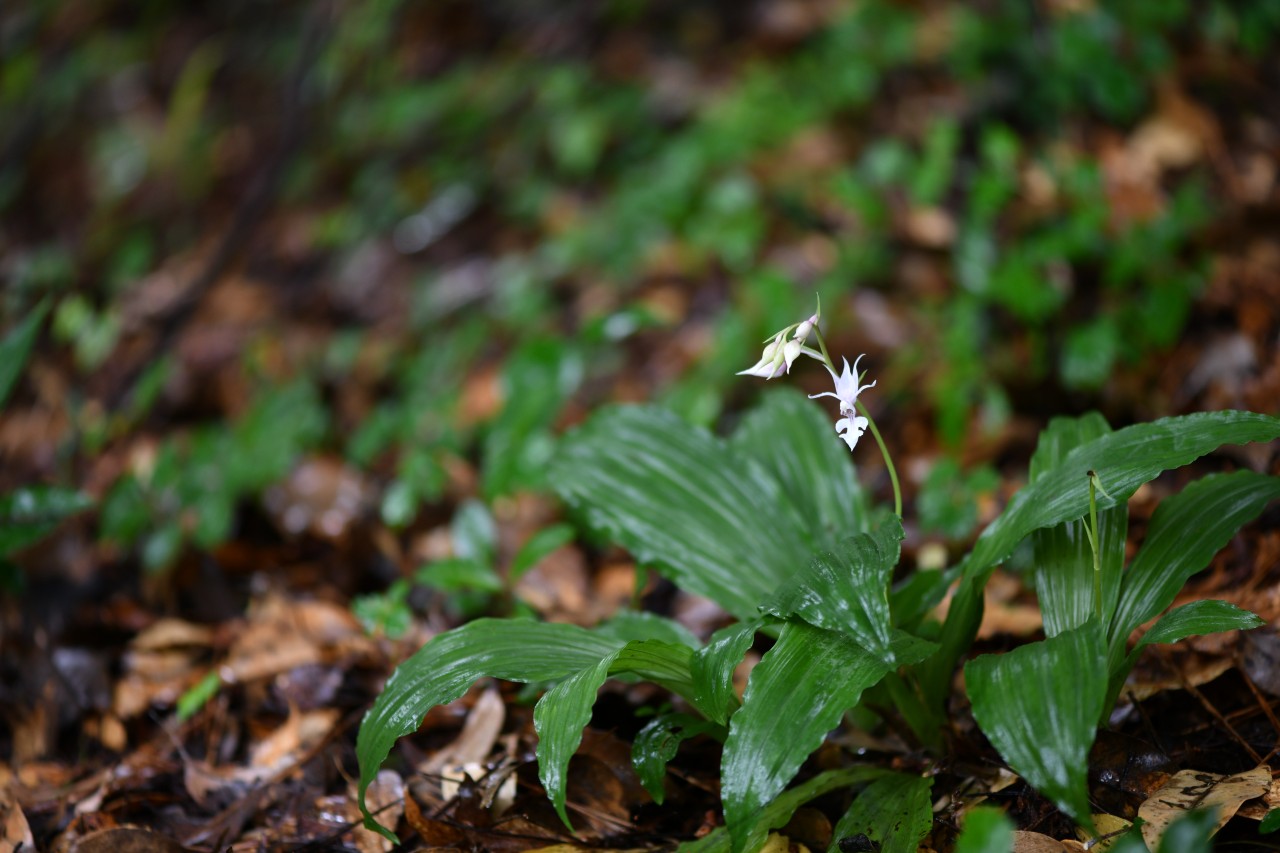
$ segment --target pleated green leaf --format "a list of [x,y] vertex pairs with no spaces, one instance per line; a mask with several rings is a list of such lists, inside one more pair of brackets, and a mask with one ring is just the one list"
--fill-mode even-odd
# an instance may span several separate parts
[[1098,494],[1098,509],[1124,503],[1138,487],[1169,469],[1178,468],[1223,445],[1280,439],[1280,418],[1243,411],[1221,411],[1167,418],[1132,426],[1106,434],[1078,446],[1015,496],[1006,509],[981,535],[966,565],[967,574],[976,574],[1006,558],[1030,531],[1083,517],[1087,511],[1089,497],[1087,471],[1096,470],[1111,498]]
[[696,635],[682,624],[672,619],[647,611],[623,610],[593,629],[594,634],[615,638],[624,642],[644,640],[659,640],[669,643],[682,644],[697,649],[701,644]]
[[[1082,517],[1032,532],[1036,590],[1047,637],[1082,624],[1095,614],[1093,550],[1089,542],[1087,520]],[[1092,412],[1077,418],[1054,418],[1040,436],[1029,468],[1032,483],[1062,463],[1070,452],[1080,445],[1112,432],[1101,414]],[[1098,512],[1103,602],[1103,613],[1108,618],[1115,608],[1124,561],[1128,514],[1125,504]]]
[[1088,758],[1105,699],[1107,681],[1100,676],[1106,663],[1102,632],[1095,621],[1000,655],[982,655],[965,666],[965,680],[976,722],[1011,768],[1081,825],[1091,826],[1086,777]]
[[844,712],[857,703],[864,689],[876,683],[891,666],[862,648],[856,641],[846,635],[817,628],[804,622],[790,622],[783,627],[777,642],[751,672],[741,708],[732,716],[722,760],[722,795],[725,817],[736,853],[742,853],[761,809],[785,788],[808,755],[819,746],[827,733],[837,726]]
[[694,680],[695,702],[714,721],[722,725],[727,724],[729,717],[740,705],[733,685],[733,673],[754,641],[756,631],[760,625],[759,620],[748,622],[740,622],[717,631],[706,646],[696,652],[691,665]]
[[1078,446],[1112,432],[1110,425],[1100,413],[1093,411],[1077,417],[1053,417],[1037,439],[1037,446],[1030,461],[1029,476],[1033,482],[1062,463],[1066,456]]
[[[742,440],[733,446],[659,408],[650,406],[619,406],[603,409],[563,440],[549,477],[554,489],[594,527],[628,549],[640,563],[652,565],[684,589],[709,597],[743,620],[756,616],[756,605],[807,561],[816,543],[835,544],[826,537],[830,529],[858,523],[849,506],[840,514],[838,504],[856,494],[847,487],[831,486],[826,479],[841,481],[852,474],[832,467],[834,458],[812,449],[832,439],[816,412],[799,416],[798,404],[817,408],[804,399],[792,404],[782,400],[755,413]],[[804,483],[814,486],[819,498],[800,498]]]
[[891,662],[892,637],[888,584],[900,554],[900,544],[904,534],[900,518],[894,516],[875,531],[847,539],[833,552],[820,552],[813,557],[807,570],[794,580],[787,581],[773,598],[760,607],[764,612],[782,619],[796,616],[817,627],[844,633],[857,641],[872,656]]
[[364,800],[365,791],[398,738],[415,731],[430,708],[456,700],[479,678],[489,676],[517,682],[542,682],[565,678],[597,664],[620,649],[622,643],[572,625],[516,620],[481,619],[435,637],[396,669],[363,721],[357,739],[357,756],[360,768],[359,799],[366,826],[391,836],[368,812]]
[[[739,853],[755,853],[763,846],[770,830],[784,826],[801,806],[830,792],[876,779],[888,772],[878,767],[860,766],[823,772],[783,793],[763,808],[746,833],[746,838],[738,847]],[[718,827],[698,840],[681,844],[675,853],[731,853],[733,846],[730,835],[725,827]]]
[[724,726],[683,713],[669,713],[657,716],[642,728],[635,738],[632,748],[632,760],[641,783],[653,798],[656,804],[661,805],[665,797],[664,782],[667,764],[674,758],[682,741],[704,734],[708,734],[722,740],[725,734]]
[[971,644],[982,616],[982,589],[994,565],[1007,557],[1021,540],[1032,531],[1082,517],[1088,511],[1088,470],[1097,471],[1111,497],[1099,496],[1099,510],[1125,502],[1137,487],[1166,470],[1180,467],[1223,445],[1280,439],[1280,418],[1242,411],[1222,411],[1174,417],[1136,425],[1103,435],[1070,451],[1060,463],[1045,472],[1016,495],[1002,514],[984,530],[964,564],[963,579],[952,603],[940,637],[940,651],[920,669],[920,682],[930,705],[940,707],[946,695],[954,666]]
[[781,486],[784,497],[808,522],[805,532],[810,533],[812,549],[824,548],[847,537],[866,531],[868,513],[865,495],[859,484],[848,450],[835,433],[833,419],[801,393],[786,387],[772,390],[764,396],[761,404],[744,418],[731,437],[730,445],[744,457],[756,460]]
[[562,822],[572,830],[565,804],[568,763],[581,741],[582,732],[589,721],[598,690],[605,680],[615,657],[611,655],[555,685],[544,694],[535,707],[534,724],[538,736],[537,755],[540,781]]
[[589,721],[598,690],[608,676],[627,674],[639,676],[692,700],[692,678],[689,667],[694,651],[686,645],[650,640],[628,642],[626,646],[555,685],[544,694],[535,707],[534,724],[538,737],[537,753],[540,779],[561,820],[572,830],[565,806],[568,763],[581,742],[582,732]]
[[1256,518],[1270,502],[1280,497],[1280,478],[1244,471],[1229,474],[1208,476],[1189,485],[1179,493],[1162,501],[1154,514],[1142,547],[1131,563],[1122,583],[1120,599],[1110,635],[1112,644],[1123,644],[1133,630],[1169,606],[1190,576],[1207,567],[1213,556],[1225,546],[1241,527]]
[[1129,664],[1131,668],[1142,648],[1148,645],[1174,643],[1189,636],[1195,636],[1230,630],[1248,630],[1262,626],[1265,622],[1255,614],[1228,602],[1216,600],[1202,600],[1189,603],[1166,614],[1143,636],[1130,655]]
[[827,853],[839,853],[841,840],[862,834],[879,844],[880,853],[915,853],[921,841],[932,827],[931,778],[892,772],[876,780],[860,793],[835,826]]
[[[1081,519],[1034,531],[1032,537],[1036,592],[1043,618],[1045,635],[1051,636],[1079,626],[1095,615],[1095,603],[1093,552],[1087,535],[1088,521]],[[1127,506],[1118,506],[1098,513],[1103,609],[1104,619],[1114,612],[1121,584],[1128,520]]]

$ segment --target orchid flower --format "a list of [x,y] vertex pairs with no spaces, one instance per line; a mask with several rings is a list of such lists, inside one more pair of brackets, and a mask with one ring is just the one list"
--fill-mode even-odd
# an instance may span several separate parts
[[809,395],[811,399],[822,397],[835,397],[839,402],[839,410],[842,417],[835,424],[836,430],[852,451],[868,425],[868,418],[855,414],[858,394],[874,386],[875,382],[860,386],[857,367],[862,356],[860,354],[851,370],[846,358],[843,358],[843,371],[838,377],[832,368],[827,366],[835,384],[835,391]]
[[794,361],[803,353],[820,359],[822,354],[804,345],[819,319],[819,315],[815,313],[803,322],[789,326],[778,332],[766,346],[759,361],[748,370],[740,371],[735,375],[753,375],[769,380],[789,372]]
[[759,361],[751,367],[743,371],[739,371],[736,375],[751,375],[760,377],[768,380],[781,375],[790,370],[790,365],[799,354],[797,345],[795,352],[789,359],[787,349],[793,342],[785,342],[786,331],[779,333],[765,348]]
[[[821,362],[826,367],[834,382],[834,390],[808,396],[812,399],[820,397],[835,397],[839,403],[839,417],[835,424],[835,430],[852,452],[863,433],[870,430],[882,453],[894,493],[894,512],[901,517],[902,511],[902,496],[897,474],[891,456],[879,431],[869,415],[858,414],[858,396],[864,391],[875,386],[876,382],[860,385],[860,377],[857,368],[862,356],[855,360],[853,367],[843,358],[843,372],[837,375],[818,324],[821,317],[821,304],[819,300],[817,311],[805,320],[788,326],[767,339],[760,360],[747,370],[739,371],[738,375],[753,375],[769,380],[790,372],[793,362],[802,354]],[[811,335],[816,336],[817,350],[806,344]]]

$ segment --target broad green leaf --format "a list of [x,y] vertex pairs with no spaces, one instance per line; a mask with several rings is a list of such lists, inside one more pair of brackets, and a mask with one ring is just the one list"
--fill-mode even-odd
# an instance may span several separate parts
[[[875,767],[860,766],[822,772],[812,778],[781,794],[763,808],[746,835],[746,839],[739,847],[742,853],[754,853],[763,845],[770,830],[784,826],[801,806],[830,792],[869,781],[884,775],[888,771]],[[700,839],[680,845],[675,853],[730,853],[733,846],[726,827],[718,827]]]
[[941,570],[915,570],[890,591],[890,607],[893,624],[907,630],[917,630],[921,622],[945,596],[948,589],[960,574],[960,566]]
[[554,551],[572,541],[575,535],[573,528],[566,524],[555,524],[538,531],[529,538],[515,555],[509,568],[508,576],[511,583],[515,583],[529,570]]
[[1025,535],[1038,529],[1083,517],[1089,508],[1088,472],[1096,470],[1111,497],[1097,494],[1099,510],[1124,503],[1137,488],[1163,472],[1189,463],[1225,444],[1273,441],[1280,436],[1280,419],[1247,411],[1215,411],[1162,419],[1117,430],[1080,445],[1017,494],[997,519],[982,532],[965,567],[966,574],[976,575],[1005,559]]
[[748,465],[722,441],[662,409],[649,406],[618,406],[604,409],[564,439],[548,480],[561,497],[585,516],[590,525],[626,547],[640,564],[654,565],[681,588],[711,598],[743,621],[756,615],[756,605],[804,563],[810,552],[805,520],[787,500],[780,486],[757,465]]
[[[1088,516],[1032,532],[1036,590],[1042,613],[1046,636],[1052,636],[1080,625],[1095,615],[1093,551],[1088,537]],[[1068,454],[1080,445],[1112,431],[1100,413],[1092,412],[1078,418],[1054,418],[1041,434],[1029,468],[1032,483],[1062,463]],[[1124,560],[1128,513],[1126,506],[1120,505],[1098,512],[1104,625],[1115,608]]]
[[648,640],[657,640],[674,644],[683,644],[695,650],[702,645],[694,633],[677,621],[646,611],[623,610],[592,630],[597,634],[614,638],[624,642]]
[[964,564],[963,579],[955,595],[940,637],[940,651],[921,668],[920,679],[929,704],[940,707],[947,693],[954,665],[971,644],[982,615],[982,590],[993,566],[1007,557],[1020,540],[1034,530],[1082,517],[1088,509],[1087,471],[1095,470],[1111,496],[1097,501],[1100,510],[1126,501],[1136,488],[1166,470],[1178,468],[1223,445],[1275,440],[1280,436],[1280,418],[1243,411],[1226,411],[1192,414],[1135,425],[1098,437],[1069,452],[1063,461],[1016,494],[1004,512],[984,531]]
[[737,853],[741,853],[760,810],[786,787],[808,755],[820,745],[828,732],[837,726],[844,712],[857,703],[864,689],[876,683],[891,667],[845,635],[817,628],[802,621],[785,624],[774,647],[767,652],[751,673],[741,707],[731,718],[722,761],[722,795],[725,817]]
[[359,800],[366,826],[389,835],[371,816],[364,801],[365,791],[398,738],[414,732],[429,709],[458,699],[477,679],[487,676],[520,682],[543,682],[566,678],[598,663],[620,649],[621,643],[572,625],[516,620],[481,619],[435,637],[397,668],[363,720],[357,739],[357,756],[360,767]]
[[841,840],[856,835],[864,835],[878,843],[881,853],[915,853],[921,841],[932,826],[932,805],[930,797],[933,778],[892,772],[876,780],[860,793],[835,826],[827,853],[839,853]]
[[683,713],[671,713],[657,716],[642,728],[634,740],[632,748],[632,760],[641,783],[653,798],[656,804],[662,805],[665,795],[664,782],[667,764],[674,758],[681,743],[686,740],[706,733],[723,741],[725,734],[724,726]]
[[682,643],[670,643],[659,640],[629,641],[618,654],[609,672],[609,676],[633,675],[664,687],[688,700],[701,712],[695,701],[693,679],[690,666],[694,652],[692,648]]
[[581,741],[582,732],[589,721],[598,690],[607,677],[610,666],[614,663],[615,655],[610,656],[560,682],[546,692],[536,705],[534,723],[538,737],[537,752],[539,778],[560,819],[572,832],[572,826],[567,815],[565,804],[568,763]]
[[1006,558],[1020,540],[1033,530],[1083,517],[1088,509],[1087,471],[1097,471],[1111,498],[1098,494],[1098,509],[1124,503],[1135,490],[1164,471],[1187,464],[1222,445],[1280,439],[1280,418],[1243,411],[1225,411],[1193,414],[1138,424],[1095,438],[1069,452],[1064,459],[1015,495],[1006,510],[981,535],[966,565],[967,575],[977,575]]
[[1214,555],[1224,547],[1242,526],[1257,517],[1269,502],[1280,497],[1280,478],[1244,471],[1204,477],[1161,502],[1153,516],[1144,543],[1125,574],[1110,638],[1112,644],[1123,644],[1133,630],[1169,606],[1187,579],[1207,566]]
[[936,643],[920,638],[898,629],[893,629],[888,661],[895,666],[911,666],[919,663],[935,653],[938,647]]
[[1001,811],[993,807],[981,806],[971,809],[965,816],[963,826],[954,848],[954,853],[1012,853],[1014,840],[1014,826],[1007,816]]
[[51,486],[30,486],[21,488],[0,497],[0,555],[5,555],[32,544],[54,530],[61,521],[92,506],[94,502],[86,495],[73,489]]
[[836,440],[832,422],[819,407],[792,388],[779,388],[765,395],[760,406],[747,415],[733,433],[730,445],[743,456],[756,459],[781,486],[784,497],[809,523],[808,532],[812,534],[811,549],[828,548],[847,537],[867,531],[867,500],[857,481],[855,468],[843,443]]
[[1092,411],[1078,417],[1054,417],[1038,437],[1036,449],[1030,461],[1029,476],[1033,482],[1062,463],[1066,456],[1078,446],[1112,432],[1111,427],[1100,413]]
[[[1036,592],[1042,614],[1046,636],[1055,636],[1063,631],[1078,627],[1095,615],[1095,598],[1093,553],[1088,534],[1088,518],[1034,531],[1032,537]],[[1098,513],[1101,582],[1104,620],[1114,612],[1120,589],[1127,534],[1128,507],[1118,506]]]
[[1257,615],[1228,602],[1215,600],[1203,600],[1192,602],[1175,609],[1161,617],[1136,645],[1129,657],[1129,667],[1135,662],[1140,652],[1146,645],[1174,643],[1189,636],[1201,635],[1230,630],[1249,630],[1265,624]]
[[1040,642],[1028,644],[1001,655],[982,655],[965,666],[965,679],[975,720],[1010,767],[1081,825],[1091,826],[1086,780],[1088,753],[1093,743],[1106,692],[1106,680],[1102,676],[1106,662],[1101,631],[1095,620]]
[[43,301],[20,322],[7,332],[0,342],[0,409],[4,406],[26,363],[48,308],[48,301]]
[[785,582],[772,599],[761,606],[763,612],[784,619],[796,616],[819,628],[843,633],[856,640],[871,655],[888,661],[892,639],[888,585],[899,556],[903,530],[901,520],[895,516],[883,524],[876,531],[847,539],[832,552],[820,552],[813,557],[808,569],[796,579]]
[[863,702],[883,713],[895,713],[900,716],[926,749],[941,754],[945,749],[941,721],[935,714],[934,709],[925,704],[915,682],[910,676],[890,671],[867,695]]
[[760,624],[758,620],[737,623],[716,632],[706,646],[696,652],[691,665],[694,681],[696,703],[714,721],[723,725],[728,723],[729,716],[738,708],[739,702],[734,689],[733,674],[754,642],[756,632]]
[[557,813],[566,826],[572,828],[565,809],[566,782],[569,762],[581,741],[582,732],[589,721],[598,690],[608,676],[622,674],[639,675],[688,698],[692,696],[692,680],[688,666],[693,653],[688,646],[657,641],[634,641],[557,684],[546,692],[535,707],[534,724],[538,737],[537,753],[540,779]]

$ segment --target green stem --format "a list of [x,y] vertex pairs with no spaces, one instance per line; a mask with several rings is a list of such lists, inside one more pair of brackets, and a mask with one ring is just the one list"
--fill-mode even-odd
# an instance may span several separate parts
[[824,362],[833,374],[835,371],[834,365],[826,347],[825,341],[821,332],[815,324],[813,331],[820,349]]
[[1096,498],[1096,474],[1092,471],[1088,471],[1089,485],[1090,534],[1089,539],[1092,551],[1094,573],[1093,578],[1094,600],[1094,609],[1100,625],[1103,625],[1102,575],[1100,561],[1100,544],[1098,538],[1098,528]]
[[890,477],[894,494],[894,512],[900,519],[903,513],[900,483],[895,467],[888,449],[874,420],[862,402],[858,401],[856,405],[860,414],[867,419],[869,428],[880,449]]

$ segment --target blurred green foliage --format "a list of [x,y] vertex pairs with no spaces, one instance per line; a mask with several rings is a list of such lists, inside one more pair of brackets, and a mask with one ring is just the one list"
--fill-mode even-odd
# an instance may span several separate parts
[[[591,11],[425,9],[390,0],[341,7],[191,7],[161,0],[127,14],[109,0],[85,3],[74,16],[50,0],[0,10],[0,215],[5,223],[0,314],[22,340],[42,304],[51,316],[47,343],[64,351],[85,381],[106,371],[135,327],[139,283],[247,220],[251,236],[232,246],[257,276],[281,287],[352,277],[372,289],[386,267],[360,278],[367,257],[385,255],[411,289],[409,309],[380,324],[320,286],[310,309],[333,333],[319,369],[304,359],[292,384],[259,387],[259,398],[236,423],[200,423],[160,442],[148,469],[125,474],[106,495],[100,519],[103,538],[138,549],[148,567],[168,566],[188,542],[207,548],[233,534],[238,504],[284,476],[301,453],[330,448],[378,481],[381,522],[399,530],[445,499],[450,458],[476,460],[484,499],[539,489],[566,409],[626,364],[628,341],[685,333],[635,299],[656,282],[691,290],[690,315],[705,323],[681,372],[665,374],[653,393],[692,422],[712,424],[739,389],[732,375],[765,332],[802,317],[819,293],[830,329],[850,329],[850,294],[859,287],[898,296],[906,254],[929,261],[941,284],[909,296],[915,333],[876,370],[904,380],[890,400],[921,387],[948,449],[1001,428],[1013,409],[1010,388],[1048,382],[1089,401],[1117,370],[1174,343],[1204,282],[1202,243],[1219,205],[1207,170],[1191,167],[1166,176],[1164,201],[1149,217],[1116,217],[1099,154],[1079,141],[1099,126],[1124,136],[1157,108],[1156,84],[1177,77],[1183,51],[1258,62],[1278,41],[1280,6],[1243,0],[1162,3],[864,2],[826,14],[803,33],[773,41],[747,17],[702,4],[612,3]],[[173,355],[165,352],[102,412],[91,394],[71,393],[65,402],[77,431],[60,458],[108,449],[165,409]],[[969,494],[987,480],[941,463],[926,486],[921,506],[937,531],[963,536]],[[477,365],[496,367],[501,400],[480,418],[462,417],[462,394]],[[373,396],[356,421],[336,422],[328,401],[344,382],[367,383]],[[925,211],[946,225],[923,244],[902,224]],[[913,92],[934,92],[938,108],[899,114]],[[1051,202],[1028,205],[1027,173],[1053,189]],[[645,34],[634,60],[609,55],[634,31]],[[534,18],[563,41],[528,38]],[[810,140],[831,140],[827,155],[804,155]],[[248,203],[262,187],[267,207]]]
[[260,493],[268,486],[284,479],[303,452],[320,444],[328,425],[328,416],[311,383],[302,380],[266,391],[241,418],[230,424],[213,424],[161,443],[144,470],[136,470],[118,479],[101,506],[101,536],[118,545],[139,547],[142,563],[150,571],[160,571],[172,565],[188,542],[205,550],[220,544],[235,532],[237,503],[243,499]]

